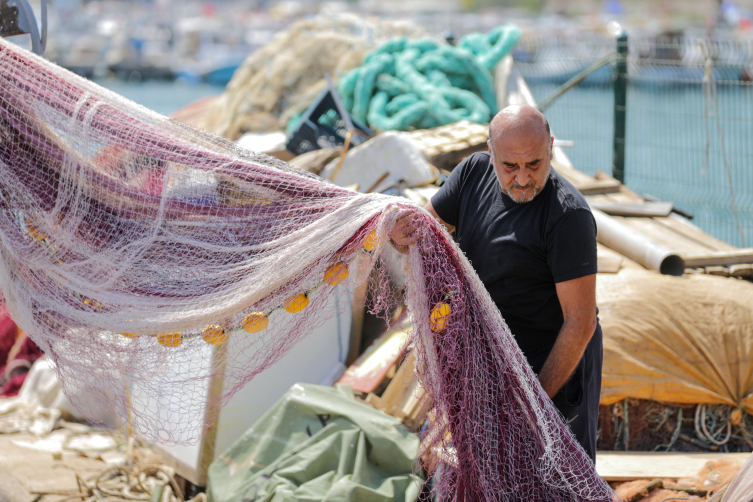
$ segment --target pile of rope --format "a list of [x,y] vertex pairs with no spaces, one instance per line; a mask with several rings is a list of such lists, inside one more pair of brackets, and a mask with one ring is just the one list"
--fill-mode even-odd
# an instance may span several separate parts
[[428,38],[410,39],[399,37],[388,41],[366,56],[363,65],[342,76],[338,86],[345,107],[360,121],[377,130],[406,130],[410,128],[428,129],[464,120],[485,124],[497,110],[496,95],[491,72],[499,61],[510,52],[522,34],[518,27],[510,24],[496,28],[485,35],[474,33],[464,36],[456,47]]
[[424,29],[409,21],[382,19],[369,19],[350,14],[322,15],[295,22],[287,29],[276,34],[270,43],[252,53],[235,73],[226,90],[211,107],[200,127],[233,140],[246,131],[269,130],[284,130],[290,118],[306,110],[327,85],[324,74],[329,73],[335,78],[359,65],[364,55],[380,43],[394,36],[414,37],[427,35]]
[[50,490],[34,492],[38,495],[55,495],[64,497],[58,502],[136,502],[206,502],[207,498],[204,493],[199,493],[189,500],[186,499],[180,486],[176,480],[173,471],[168,467],[157,464],[150,464],[141,466],[117,466],[108,468],[101,472],[85,478],[77,472],[75,473],[78,486],[78,491]]
[[376,269],[369,299],[371,311],[389,319],[398,305],[385,262],[391,249],[389,233],[399,218],[409,212],[419,224],[418,239],[402,262],[406,302],[413,327],[409,336],[422,384],[431,397],[437,420],[429,424],[424,445],[455,449],[455,456],[439,461],[443,475],[437,487],[441,499],[488,500],[609,501],[612,493],[551,403],[475,271],[443,226],[427,212],[407,199],[351,191],[266,156],[253,156],[228,140],[173,121],[130,102],[0,38],[0,283],[10,315],[55,363],[61,385],[85,417],[93,409],[110,410],[145,439],[171,444],[194,444],[240,387],[280,359],[301,339],[329,319],[351,311],[356,288]]
[[600,426],[599,449],[634,451],[699,451],[744,452],[753,450],[753,424],[749,415],[744,409],[727,405],[663,403],[637,399],[625,399],[620,402],[607,406],[602,406],[600,412]]

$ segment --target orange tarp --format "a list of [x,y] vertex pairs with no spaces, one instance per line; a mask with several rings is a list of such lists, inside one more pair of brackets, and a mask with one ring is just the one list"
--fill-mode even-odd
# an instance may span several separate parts
[[667,402],[725,404],[744,407],[748,413],[753,413],[753,283],[736,279],[705,275],[665,276],[633,268],[624,268],[617,274],[598,274],[597,279],[597,298],[604,335],[604,359],[601,404],[608,405],[628,397]]

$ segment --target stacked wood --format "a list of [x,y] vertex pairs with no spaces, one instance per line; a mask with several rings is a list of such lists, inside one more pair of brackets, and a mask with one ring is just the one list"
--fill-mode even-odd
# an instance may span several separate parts
[[366,402],[379,409],[403,421],[407,427],[414,431],[418,431],[423,423],[431,405],[432,401],[421,385],[415,371],[415,359],[413,353],[409,353],[396,371],[394,376],[381,397],[373,393],[367,395]]

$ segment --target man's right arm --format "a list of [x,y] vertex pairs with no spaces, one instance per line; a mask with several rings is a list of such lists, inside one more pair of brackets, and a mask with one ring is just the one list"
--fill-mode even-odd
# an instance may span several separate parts
[[444,221],[442,219],[437,213],[432,205],[430,200],[423,208],[427,211],[445,227],[449,233],[453,233],[455,231],[455,227]]
[[[454,169],[441,188],[423,208],[427,211],[451,233],[455,231],[455,226],[441,218],[434,207],[434,203],[437,203],[445,217],[451,220],[455,220],[460,204],[460,195],[469,169],[479,161],[478,156],[474,154],[464,160]],[[406,210],[398,219],[390,234],[394,246],[402,253],[406,254],[409,246],[417,241],[418,237],[417,229],[418,221],[410,210]]]

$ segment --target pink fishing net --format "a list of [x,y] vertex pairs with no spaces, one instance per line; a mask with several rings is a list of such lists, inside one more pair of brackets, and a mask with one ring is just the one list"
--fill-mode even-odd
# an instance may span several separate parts
[[311,330],[350,305],[342,300],[377,267],[377,280],[373,280],[370,308],[387,316],[396,305],[381,257],[389,246],[388,231],[405,208],[422,220],[421,237],[403,263],[407,281],[405,297],[414,326],[410,338],[423,384],[436,406],[427,436],[441,454],[438,490],[448,500],[609,500],[612,493],[557,415],[474,271],[443,228],[424,211],[404,199],[345,190],[269,157],[244,152],[228,141],[175,122],[132,103],[0,39],[0,285],[12,317],[54,361],[64,390],[72,397],[85,388],[86,399],[73,402],[86,413],[94,407],[111,410],[147,439],[177,445],[197,441],[196,422],[208,427],[217,411],[243,384],[274,363]]

